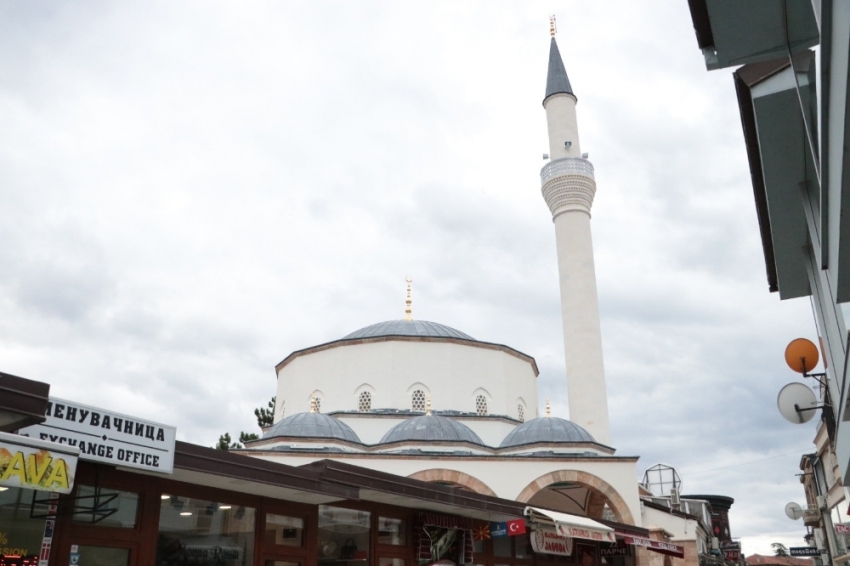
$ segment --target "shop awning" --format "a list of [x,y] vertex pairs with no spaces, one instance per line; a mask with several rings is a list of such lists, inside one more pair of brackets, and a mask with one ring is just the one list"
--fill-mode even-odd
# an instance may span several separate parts
[[529,506],[524,509],[524,515],[530,522],[539,522],[554,525],[558,534],[565,537],[586,539],[607,542],[616,542],[614,529],[592,519],[570,514],[541,509]]
[[626,533],[616,532],[616,537],[621,540],[626,544],[643,547],[656,552],[680,558],[684,558],[684,548],[680,546],[662,541],[653,540],[648,538],[641,537]]

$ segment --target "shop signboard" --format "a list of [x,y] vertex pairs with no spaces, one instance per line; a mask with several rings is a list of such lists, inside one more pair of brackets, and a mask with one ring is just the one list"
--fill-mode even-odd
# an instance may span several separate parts
[[562,536],[572,538],[579,538],[602,542],[616,542],[614,531],[604,531],[594,528],[562,523],[557,523],[556,528],[557,532]]
[[60,445],[56,443],[38,440],[14,434],[0,432],[0,486],[24,488],[68,494],[72,491],[79,452],[77,448]]
[[615,544],[607,543],[602,543],[600,546],[600,556],[630,556],[632,547],[631,545],[627,545],[624,541],[619,541]]
[[542,554],[551,554],[563,556],[571,556],[573,551],[573,538],[561,536],[554,528],[539,526],[531,534],[530,539],[533,551]]
[[792,547],[788,548],[790,556],[818,556],[822,553],[816,547],[808,546],[806,547]]
[[838,523],[834,525],[835,532],[838,534],[850,534],[850,524],[846,523]]
[[44,423],[24,428],[19,433],[35,438],[79,448],[80,459],[120,466],[164,473],[172,473],[176,435],[175,427],[161,424],[66,400],[50,397]]

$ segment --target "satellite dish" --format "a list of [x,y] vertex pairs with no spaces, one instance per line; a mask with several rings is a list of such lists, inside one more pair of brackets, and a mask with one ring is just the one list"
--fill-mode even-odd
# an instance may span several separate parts
[[780,390],[777,401],[779,411],[784,418],[790,422],[796,424],[801,424],[809,421],[814,417],[815,413],[814,409],[818,408],[816,397],[814,392],[807,386],[801,383],[789,383]]
[[790,519],[795,520],[799,520],[803,515],[803,511],[802,507],[798,504],[794,502],[789,502],[785,507],[785,513]]
[[814,343],[804,338],[799,338],[790,342],[787,347],[785,353],[786,362],[791,369],[796,372],[805,374],[813,370],[818,363],[819,359],[819,355],[818,350]]

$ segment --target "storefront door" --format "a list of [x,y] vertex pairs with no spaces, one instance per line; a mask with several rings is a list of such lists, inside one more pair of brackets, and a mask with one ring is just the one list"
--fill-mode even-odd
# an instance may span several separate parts
[[67,564],[71,566],[136,566],[138,562],[138,551],[137,544],[118,541],[114,542],[102,539],[71,538],[67,547],[68,551],[66,558],[60,557],[59,564]]

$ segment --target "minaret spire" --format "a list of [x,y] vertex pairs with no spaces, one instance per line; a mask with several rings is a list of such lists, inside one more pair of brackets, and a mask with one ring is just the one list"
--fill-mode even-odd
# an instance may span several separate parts
[[[590,221],[590,213],[596,190],[593,165],[581,154],[576,115],[576,98],[573,92],[553,34],[551,39],[545,100],[543,104],[546,112],[551,160],[541,171],[542,194],[552,213],[556,236],[569,402],[570,419],[585,429],[601,444],[610,444],[608,412],[596,281]],[[554,31],[553,21],[549,30]]]

